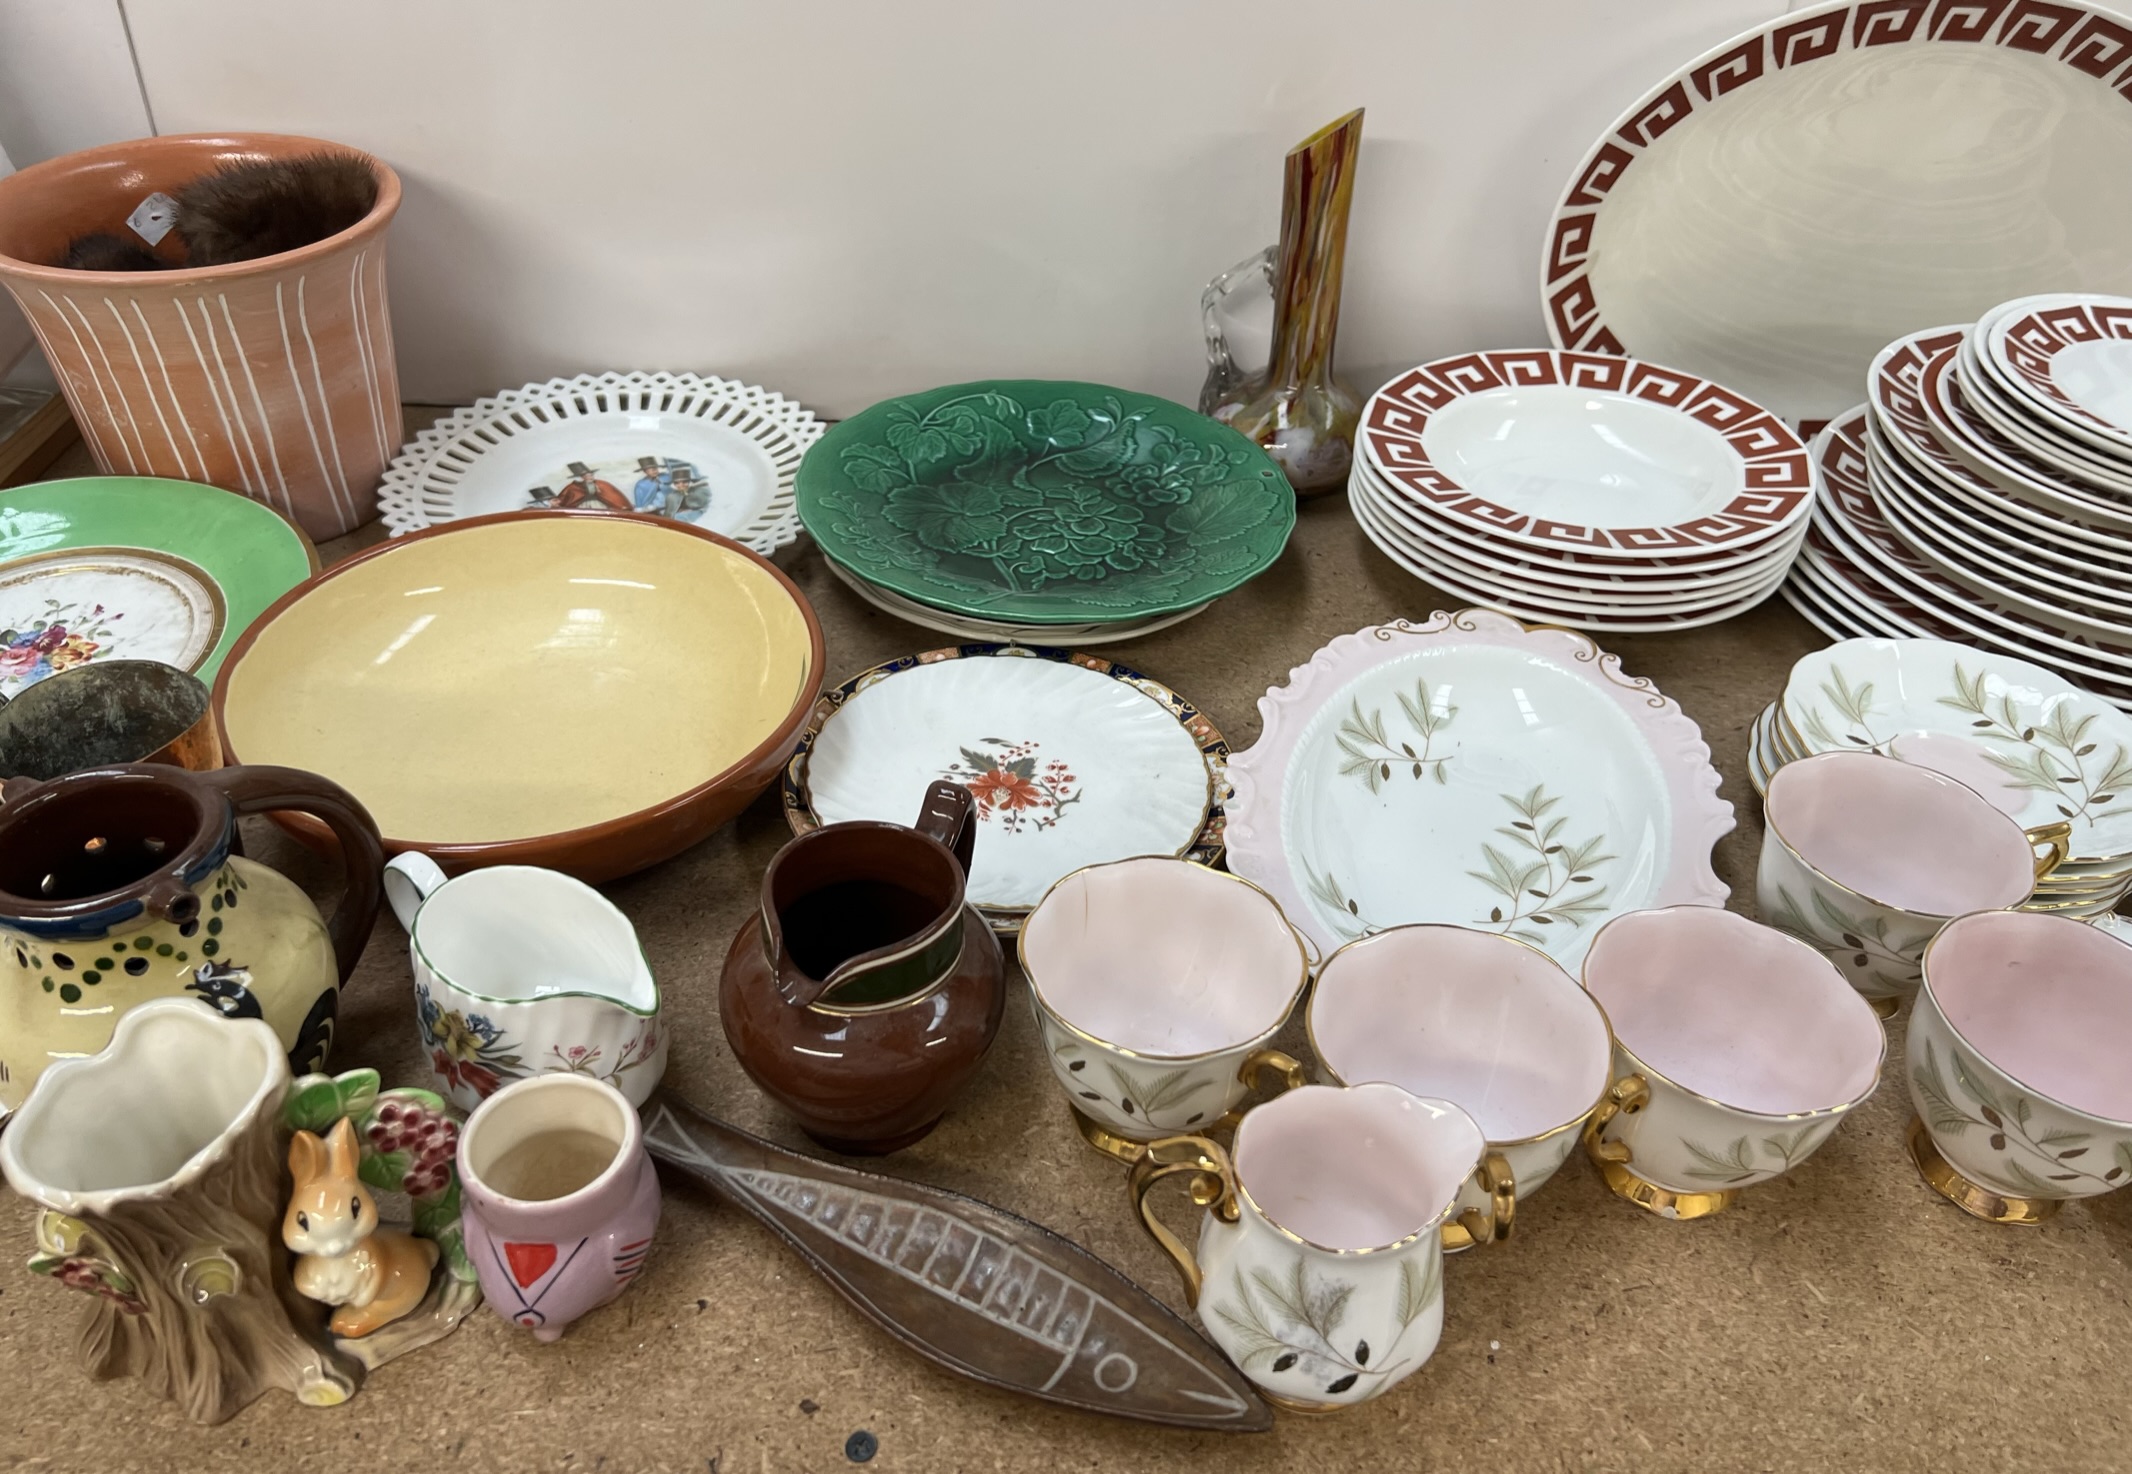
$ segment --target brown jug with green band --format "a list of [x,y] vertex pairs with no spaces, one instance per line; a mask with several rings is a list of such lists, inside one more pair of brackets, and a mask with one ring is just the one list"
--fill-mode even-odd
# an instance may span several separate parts
[[834,824],[795,838],[778,853],[764,875],[759,911],[744,924],[729,950],[721,977],[720,1010],[728,1042],[748,1075],[821,1144],[839,1152],[878,1155],[898,1150],[926,1136],[979,1063],[999,1029],[1004,998],[1002,953],[992,932],[964,895],[976,828],[971,796],[961,785],[938,781],[928,790],[915,828],[868,820]]

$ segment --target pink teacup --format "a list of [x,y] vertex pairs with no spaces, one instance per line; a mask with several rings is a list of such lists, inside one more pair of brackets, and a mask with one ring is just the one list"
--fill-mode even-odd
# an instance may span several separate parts
[[1810,1156],[1878,1083],[1887,1041],[1873,1009],[1814,947],[1717,907],[1677,906],[1628,913],[1602,926],[1583,963],[1583,983],[1605,1008],[1615,1034],[1615,1079],[1584,1132],[1585,1145],[1614,1193],[1669,1219],[1705,1216],[1729,1205],[1741,1189],[1772,1179]]
[[1350,943],[1337,950],[1321,969],[1306,1015],[1312,1048],[1325,1072],[1337,1083],[1391,1082],[1418,1096],[1450,1099],[1470,1114],[1488,1137],[1482,1182],[1469,1179],[1456,1214],[1442,1227],[1446,1249],[1467,1249],[1492,1206],[1494,1235],[1508,1237],[1516,1205],[1547,1183],[1577,1143],[1577,1132],[1610,1084],[1612,1036],[1603,1009],[1553,958],[1513,938],[1451,925],[1400,926]]
[[1830,959],[1885,1018],[1917,989],[1923,948],[1950,918],[1974,911],[2020,906],[2066,857],[2069,824],[2058,822],[2027,831],[1977,792],[1934,770],[1868,752],[1830,751],[1786,764],[1770,779],[1765,804],[1766,826],[1757,880],[1758,907],[1763,920],[1810,943]]
[[1262,1076],[1278,1087],[1300,1086],[1307,1079],[1301,1063],[1270,1047],[1310,979],[1305,945],[1274,900],[1253,883],[1198,863],[1167,857],[1140,857],[1085,867],[1058,880],[1029,915],[1021,932],[1019,953],[1047,1057],[1085,1139],[1104,1152],[1133,1162],[1148,1141],[1180,1132],[1203,1132],[1234,1123],[1233,1113]]
[[650,1246],[660,1211],[660,1189],[634,1109],[614,1086],[585,1076],[551,1072],[518,1080],[489,1097],[469,1117],[460,1135],[457,1159],[463,1195],[465,1241],[490,1306],[543,1341],[554,1341],[571,1321],[619,1296],[639,1271]]
[[1997,1222],[2037,1223],[2055,1214],[2068,1199],[2100,1195],[2132,1182],[2132,1072],[2126,1068],[2125,1041],[2132,1038],[2132,946],[2081,921],[2016,911],[1966,915],[1948,924],[1924,951],[1922,985],[1909,1029],[1906,1054],[1911,1096],[1919,1117],[1910,1125],[1909,1147],[1928,1184],[1969,1213]]

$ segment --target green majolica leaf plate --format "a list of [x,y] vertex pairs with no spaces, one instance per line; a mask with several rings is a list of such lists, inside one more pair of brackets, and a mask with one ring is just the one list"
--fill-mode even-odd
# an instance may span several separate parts
[[1245,436],[1170,401],[1109,387],[1065,381],[985,381],[888,400],[832,427],[805,455],[796,482],[799,517],[829,556],[874,584],[955,614],[1036,624],[1122,621],[1182,610],[1232,591],[1278,558],[1295,524],[1294,496],[1272,459]]
[[156,660],[188,670],[209,684],[238,636],[270,603],[317,571],[317,557],[307,538],[277,513],[240,495],[194,483],[153,478],[112,476],[53,481],[0,490],[0,697],[11,697],[25,687],[73,665],[119,658]]

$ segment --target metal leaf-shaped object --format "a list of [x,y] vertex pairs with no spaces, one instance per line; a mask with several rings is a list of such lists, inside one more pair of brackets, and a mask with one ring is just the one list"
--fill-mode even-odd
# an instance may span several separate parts
[[951,1192],[809,1158],[744,1133],[662,1092],[643,1106],[645,1144],[655,1157],[691,1174],[764,1222],[863,1312],[912,1349],[955,1372],[981,1382],[1087,1411],[1200,1429],[1265,1432],[1272,1412],[1244,1377],[1180,1317],[1104,1262],[1053,1232],[1001,1209]]

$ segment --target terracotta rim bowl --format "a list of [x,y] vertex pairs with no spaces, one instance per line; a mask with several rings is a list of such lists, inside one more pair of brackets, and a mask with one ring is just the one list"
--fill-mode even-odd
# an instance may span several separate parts
[[[679,854],[732,818],[776,778],[820,693],[826,654],[820,622],[798,586],[766,559],[722,536],[662,518],[607,512],[529,510],[454,521],[367,549],[286,593],[244,632],[215,679],[213,709],[228,762],[278,762],[319,771],[351,788],[379,819],[387,855],[419,850],[451,873],[500,863],[545,866],[596,884]],[[526,618],[525,657],[483,688],[476,668],[448,664],[454,651],[498,649],[498,625]],[[587,590],[560,600],[539,577],[502,578],[513,550]],[[661,740],[685,767],[699,748],[724,761],[707,773],[656,777]],[[502,816],[509,805],[571,817],[551,832],[518,833]],[[714,637],[745,617],[760,621],[756,648],[718,654]],[[558,564],[551,538],[518,533],[520,527],[587,539],[586,551]],[[647,583],[641,559],[678,559],[687,577]],[[324,829],[296,815],[276,816],[305,842],[330,848]],[[302,639],[346,630],[338,655],[305,650]],[[692,625],[713,639],[693,650],[668,634]],[[720,564],[695,543],[723,552],[731,579],[701,576]],[[633,662],[609,668],[604,659],[634,638]],[[373,672],[397,663],[400,687],[385,686]],[[617,813],[596,813],[601,778]],[[408,600],[443,594],[433,616]],[[760,676],[753,692],[731,685],[742,673]],[[654,613],[637,590],[670,602]],[[723,661],[727,690],[709,689]],[[432,640],[421,638],[435,618],[446,622]],[[480,597],[462,598],[469,579]]]
[[[113,287],[212,285],[305,263],[334,254],[349,242],[381,234],[401,203],[402,189],[397,173],[381,159],[355,146],[301,135],[237,132],[172,135],[136,139],[80,150],[22,168],[0,182],[0,274],[61,287],[99,281]],[[367,215],[346,230],[294,250],[243,262],[203,267],[178,265],[181,231],[165,237],[157,254],[174,268],[152,272],[85,272],[49,264],[76,237],[91,231],[123,232],[126,218],[146,194],[159,190],[171,194],[224,164],[303,157],[320,152],[359,157],[376,175],[379,194]]]

